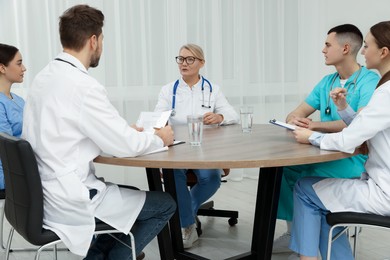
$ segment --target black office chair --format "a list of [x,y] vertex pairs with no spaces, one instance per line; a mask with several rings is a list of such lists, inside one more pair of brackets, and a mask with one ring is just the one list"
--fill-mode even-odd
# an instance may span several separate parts
[[[365,213],[349,212],[336,212],[327,214],[326,218],[327,222],[331,227],[329,232],[328,247],[327,256],[327,260],[330,260],[331,248],[332,242],[339,238],[343,234],[348,231],[349,227],[354,227],[355,229],[353,252],[354,259],[357,259],[357,251],[359,232],[359,228],[364,227],[390,228],[390,216],[384,216],[372,214]],[[340,232],[333,236],[332,235],[335,227],[344,227]]]
[[[42,227],[43,223],[43,194],[41,181],[35,156],[30,144],[26,140],[20,139],[0,132],[0,157],[2,161],[6,187],[5,194],[5,202],[4,209],[6,217],[11,226],[11,230],[8,239],[6,251],[6,260],[8,260],[14,229],[27,241],[32,244],[38,246],[35,260],[39,259],[41,251],[50,246],[54,246],[54,258],[57,259],[57,244],[61,242],[58,236],[53,232]],[[109,234],[115,238],[111,233],[121,233],[105,223],[96,223],[95,234]],[[133,234],[129,233],[131,240],[131,248],[135,248],[135,244]],[[132,250],[133,259],[136,259],[135,250]]]
[[[203,216],[222,217],[229,218],[228,221],[229,225],[232,226],[236,225],[238,222],[239,211],[227,210],[214,209],[214,201],[210,200],[212,201],[208,201],[201,205],[199,209],[198,208],[197,216]],[[195,174],[192,170],[188,170],[187,173],[187,184],[191,189],[197,182],[197,178]],[[198,217],[196,219],[197,228],[197,232],[200,237],[202,233],[201,223]],[[230,171],[230,169],[223,169],[223,172],[222,177],[224,177],[228,175]]]
[[5,250],[4,241],[4,233],[3,235],[4,229],[4,205],[5,195],[5,191],[6,190],[2,189],[0,191],[0,199],[2,204],[3,204],[0,209],[0,246],[1,250]]

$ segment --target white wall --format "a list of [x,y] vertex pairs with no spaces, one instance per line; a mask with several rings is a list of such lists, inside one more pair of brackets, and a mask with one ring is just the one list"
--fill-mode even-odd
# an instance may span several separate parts
[[[23,84],[14,87],[13,91],[25,95],[34,77],[61,49],[58,34],[58,18],[66,8],[79,3],[87,3],[102,10],[105,14],[104,41],[104,50],[100,66],[89,72],[106,86],[112,102],[129,122],[134,122],[140,111],[153,109],[161,86],[178,78],[177,66],[174,60],[180,46],[188,42],[197,43],[203,47],[206,57],[206,65],[202,73],[213,81],[221,85],[230,102],[237,108],[242,104],[249,104],[255,106],[255,123],[265,123],[271,118],[284,119],[287,113],[298,105],[318,81],[327,73],[333,71],[333,67],[326,67],[321,52],[327,31],[332,27],[344,23],[352,23],[357,25],[365,35],[372,24],[389,19],[390,0],[377,0],[369,2],[361,0],[294,0],[158,0],[91,0],[87,1],[69,0],[0,0],[0,15],[2,22],[0,29],[0,42],[15,45],[20,49],[28,70]],[[123,174],[123,172],[143,172],[141,170],[104,167],[107,178],[124,182],[133,181],[139,178],[140,174]],[[360,62],[364,65],[364,59],[360,58]]]

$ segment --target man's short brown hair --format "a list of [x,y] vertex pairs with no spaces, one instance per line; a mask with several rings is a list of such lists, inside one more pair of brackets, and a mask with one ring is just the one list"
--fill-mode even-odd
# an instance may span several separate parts
[[59,25],[59,30],[61,43],[64,48],[68,48],[76,51],[80,51],[84,46],[86,42],[91,36],[96,35],[97,37],[102,33],[102,29],[104,22],[104,17],[103,13],[99,10],[95,8],[91,7],[87,5],[76,5],[66,10],[60,18]]

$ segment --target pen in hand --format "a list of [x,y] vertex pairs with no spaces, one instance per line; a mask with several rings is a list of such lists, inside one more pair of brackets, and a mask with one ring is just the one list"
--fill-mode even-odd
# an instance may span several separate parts
[[330,92],[330,96],[333,98],[337,98],[339,95],[339,97],[344,96],[344,97],[348,95],[349,94],[346,89],[342,88],[337,88],[335,89]]
[[330,92],[330,96],[337,107],[338,110],[344,110],[348,105],[346,97],[348,94],[347,90],[343,88],[337,88]]
[[330,96],[335,98],[339,95],[341,95],[345,97],[346,96],[350,94],[347,92],[341,92],[333,93],[333,92],[329,95],[332,95]]

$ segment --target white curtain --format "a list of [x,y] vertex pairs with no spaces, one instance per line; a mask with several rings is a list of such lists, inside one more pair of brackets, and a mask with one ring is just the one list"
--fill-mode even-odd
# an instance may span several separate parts
[[[105,14],[104,39],[104,51],[99,67],[89,70],[91,74],[107,87],[110,98],[118,110],[129,123],[134,123],[141,111],[153,110],[161,86],[178,78],[179,74],[174,58],[183,44],[195,43],[201,46],[205,52],[206,64],[202,72],[206,77],[222,86],[223,91],[232,105],[237,109],[243,104],[254,106],[254,123],[265,123],[272,118],[283,120],[289,112],[299,104],[321,78],[335,69],[326,66],[321,52],[327,31],[332,27],[344,23],[352,23],[357,25],[365,35],[372,24],[389,19],[390,0],[379,0],[368,2],[361,0],[314,0],[178,0],[91,0],[87,1],[71,0],[0,0],[0,42],[15,45],[20,49],[27,69],[24,83],[14,87],[13,91],[25,96],[34,77],[41,69],[61,51],[58,32],[58,17],[68,8],[76,4],[85,3],[98,8]],[[362,65],[365,60],[360,58]]]

